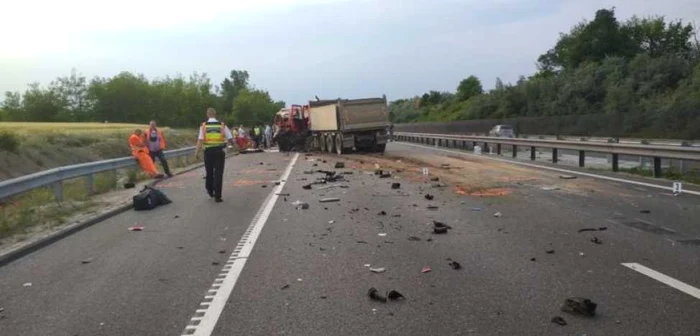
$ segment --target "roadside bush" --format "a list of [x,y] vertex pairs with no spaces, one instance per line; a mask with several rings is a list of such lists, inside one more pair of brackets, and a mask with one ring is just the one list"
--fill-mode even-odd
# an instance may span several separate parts
[[14,133],[5,131],[0,131],[0,150],[9,151],[7,152],[17,153],[19,147],[20,141],[18,136]]

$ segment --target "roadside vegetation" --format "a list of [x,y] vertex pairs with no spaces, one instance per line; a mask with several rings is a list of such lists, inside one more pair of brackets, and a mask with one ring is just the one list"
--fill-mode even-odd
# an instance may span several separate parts
[[[593,20],[578,23],[567,33],[562,33],[556,44],[537,59],[538,72],[527,78],[523,76],[515,83],[504,83],[498,78],[492,90],[485,92],[479,79],[473,75],[464,79],[453,92],[430,91],[421,96],[393,101],[390,105],[390,116],[395,123],[489,119],[510,119],[541,117],[572,117],[555,119],[541,119],[536,122],[543,125],[550,122],[576,124],[577,135],[597,134],[602,127],[611,136],[621,136],[653,138],[700,139],[700,46],[693,25],[658,17],[639,18],[635,17],[623,22],[618,20],[613,9],[601,9],[596,12]],[[566,125],[559,125],[558,129],[566,129]]]

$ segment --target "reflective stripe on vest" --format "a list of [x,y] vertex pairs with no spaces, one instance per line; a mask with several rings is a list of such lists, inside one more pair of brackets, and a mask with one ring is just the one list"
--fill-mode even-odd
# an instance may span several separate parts
[[225,130],[225,124],[222,122],[206,122],[202,124],[202,132],[204,136],[203,145],[206,148],[216,147],[220,147],[225,145],[225,138],[224,134]]

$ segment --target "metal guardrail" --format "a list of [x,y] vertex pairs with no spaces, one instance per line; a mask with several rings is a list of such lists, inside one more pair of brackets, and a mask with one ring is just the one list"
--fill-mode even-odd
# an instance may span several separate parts
[[[0,200],[38,188],[51,185],[54,193],[58,201],[62,201],[63,196],[62,187],[62,181],[80,177],[86,177],[86,187],[89,193],[92,193],[93,175],[97,173],[112,171],[138,165],[134,157],[125,157],[123,158],[112,159],[66,166],[51,169],[0,182]],[[189,147],[180,149],[165,151],[164,153],[166,158],[170,158],[190,155],[194,154],[195,147]]]
[[672,159],[700,161],[700,148],[669,145],[651,145],[591,142],[585,141],[551,140],[544,139],[510,138],[440,134],[394,132],[394,136],[397,140],[427,144],[438,146],[448,146],[452,140],[452,147],[469,149],[468,143],[472,143],[472,148],[483,143],[483,151],[489,151],[489,144],[496,144],[496,153],[500,155],[502,145],[513,146],[512,157],[517,157],[517,146],[523,146],[530,147],[531,161],[536,159],[536,148],[552,148],[552,163],[558,163],[558,149],[574,150],[579,152],[579,167],[585,167],[585,152],[594,152],[612,154],[612,171],[619,171],[619,155],[628,155],[653,158],[654,166],[654,177],[661,177],[661,158]]

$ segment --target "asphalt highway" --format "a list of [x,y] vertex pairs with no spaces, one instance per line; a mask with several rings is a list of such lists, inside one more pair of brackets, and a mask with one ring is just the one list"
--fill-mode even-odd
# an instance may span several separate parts
[[[690,195],[672,196],[666,191],[589,178],[561,179],[559,173],[527,168],[392,142],[384,155],[319,155],[264,153],[234,156],[227,161],[223,204],[214,203],[204,192],[202,168],[173,178],[160,185],[174,203],[148,212],[129,211],[104,221],[0,268],[0,335],[498,335],[700,335],[700,197]],[[598,304],[594,318],[560,311],[568,297],[585,297]],[[367,293],[373,286],[382,295],[394,289],[406,298],[382,302],[371,299]],[[337,171],[344,179],[303,188],[326,175],[316,170]],[[452,227],[447,234],[433,234],[434,219]],[[374,173],[379,168],[393,176],[384,179]],[[550,322],[557,315],[568,323],[564,326]],[[144,225],[145,231],[128,231],[133,225]],[[579,229],[604,227],[604,231],[583,231]],[[454,260],[462,266],[456,270],[449,265]],[[343,162],[346,168],[335,168],[336,162]]]

